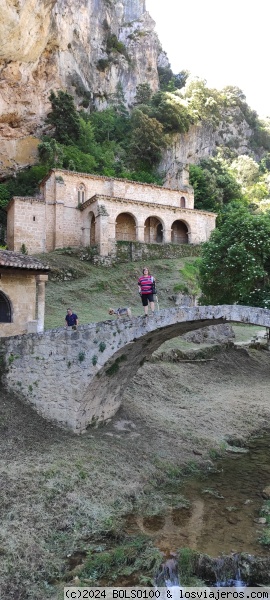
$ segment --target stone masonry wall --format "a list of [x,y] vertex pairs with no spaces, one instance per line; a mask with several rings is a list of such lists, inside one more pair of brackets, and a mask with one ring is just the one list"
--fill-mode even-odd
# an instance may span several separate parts
[[18,273],[11,270],[1,273],[0,284],[0,290],[6,295],[10,302],[12,307],[12,323],[0,323],[0,337],[11,336],[18,334],[22,334],[27,332],[27,322],[35,319],[36,303],[36,284],[35,273],[27,272]]
[[[29,253],[46,252],[65,247],[86,246],[90,244],[90,212],[95,216],[95,243],[101,256],[108,256],[113,252],[116,238],[116,219],[122,213],[128,213],[134,220],[134,234],[136,241],[145,242],[145,222],[150,216],[160,220],[163,233],[163,243],[171,243],[172,224],[177,220],[183,221],[187,227],[189,244],[198,244],[207,240],[215,225],[215,214],[204,211],[194,210],[193,190],[186,185],[186,191],[172,190],[146,184],[139,184],[132,182],[59,170],[54,170],[43,182],[41,188],[42,198],[15,198],[9,208],[8,219],[8,246],[10,250],[19,250],[24,243]],[[181,199],[184,195],[187,205],[181,208]],[[83,206],[83,211],[77,209]]]
[[7,242],[9,249],[16,251],[20,251],[23,244],[24,244],[30,254],[37,252],[44,252],[46,247],[45,234],[45,203],[39,199],[23,197],[18,197],[12,201],[13,203],[10,218],[8,218],[7,237]]
[[200,245],[190,245],[184,244],[180,245],[172,244],[145,244],[137,242],[132,242],[118,241],[116,244],[116,262],[142,261],[146,261],[161,259],[168,259],[181,258],[187,256],[199,256],[201,251]]
[[200,328],[227,322],[241,322],[270,327],[270,310],[234,305],[232,306],[214,306],[178,307],[157,312],[154,317],[147,319],[140,317],[130,319],[112,320],[80,326],[76,331],[61,329],[48,331],[43,334],[34,334],[0,339],[0,354],[2,385],[34,405],[40,414],[77,433],[83,433],[89,425],[106,420],[113,416],[121,404],[122,391],[130,382],[144,361],[149,356],[165,341],[172,338]]
[[[66,204],[76,207],[78,203],[78,196],[77,192],[80,184],[84,184],[86,193],[85,199],[89,199],[96,194],[107,195],[113,197],[117,197],[145,202],[159,203],[176,207],[180,207],[180,200],[183,195],[186,200],[186,207],[191,209],[194,208],[194,196],[192,186],[187,186],[182,190],[174,190],[155,185],[132,182],[127,180],[91,175],[77,173],[61,170],[54,170],[51,176],[52,180],[62,177],[65,187]],[[57,188],[56,197],[57,201],[60,198],[59,193]],[[45,194],[46,200],[48,187],[46,183],[46,190]]]

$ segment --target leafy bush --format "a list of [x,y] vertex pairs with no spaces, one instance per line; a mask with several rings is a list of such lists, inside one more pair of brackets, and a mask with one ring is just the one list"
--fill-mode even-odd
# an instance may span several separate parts
[[209,242],[203,245],[200,267],[200,281],[202,293],[201,303],[206,304],[231,304],[235,303],[270,308],[270,214],[260,215],[253,215],[242,205],[237,208],[230,207],[224,215],[218,229],[212,232]]

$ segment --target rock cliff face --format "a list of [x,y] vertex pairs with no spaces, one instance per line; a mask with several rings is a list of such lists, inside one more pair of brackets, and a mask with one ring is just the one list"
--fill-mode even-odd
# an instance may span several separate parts
[[160,172],[165,174],[166,179],[164,185],[173,189],[178,189],[183,179],[184,165],[199,162],[200,158],[212,157],[218,147],[223,146],[232,147],[240,154],[249,153],[249,141],[253,133],[252,130],[244,119],[238,125],[239,117],[237,108],[235,112],[231,111],[229,115],[225,115],[226,118],[216,128],[210,123],[202,122],[191,127],[187,133],[181,134],[176,134],[171,137],[171,143],[166,149],[163,155],[163,159],[159,167]]
[[159,60],[165,61],[154,27],[154,22],[146,10],[144,0],[44,0],[4,0],[0,16],[0,68],[1,72],[0,93],[0,129],[1,143],[0,152],[1,172],[5,173],[32,162],[36,155],[37,139],[50,105],[48,101],[49,90],[67,89],[73,93],[78,103],[86,107],[90,102],[101,108],[106,106],[108,96],[116,92],[117,84],[122,84],[127,103],[133,102],[137,84],[148,82],[154,91],[158,88],[157,64]]
[[[48,97],[51,90],[66,89],[73,94],[78,107],[83,106],[85,110],[94,105],[99,108],[105,108],[109,97],[116,92],[121,84],[127,105],[131,104],[135,96],[137,84],[148,82],[154,92],[159,87],[158,66],[168,66],[167,56],[162,50],[154,29],[155,24],[146,9],[145,0],[48,0],[2,0],[0,21],[0,178],[35,162],[37,157],[37,147],[44,124],[45,117],[50,108]],[[218,145],[232,145],[240,154],[247,150],[249,139],[252,133],[245,121],[232,113],[218,128],[202,122],[198,125],[191,127],[188,133],[174,136],[164,155],[160,170],[166,174],[165,186],[176,188],[188,182],[183,165],[213,154]]]

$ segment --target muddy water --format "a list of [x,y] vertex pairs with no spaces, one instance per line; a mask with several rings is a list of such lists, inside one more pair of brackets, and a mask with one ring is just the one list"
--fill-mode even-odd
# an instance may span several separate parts
[[257,541],[263,532],[265,525],[256,523],[261,508],[264,501],[262,497],[262,490],[270,484],[270,434],[249,442],[247,453],[235,452],[227,452],[225,457],[215,462],[216,471],[206,476],[202,476],[187,480],[172,496],[172,506],[176,504],[178,494],[189,500],[189,508],[168,508],[166,513],[153,517],[129,516],[127,523],[127,532],[132,533],[144,532],[152,537],[156,546],[167,555],[182,547],[188,547],[214,557],[218,556],[222,553],[243,552],[262,556],[270,552]]

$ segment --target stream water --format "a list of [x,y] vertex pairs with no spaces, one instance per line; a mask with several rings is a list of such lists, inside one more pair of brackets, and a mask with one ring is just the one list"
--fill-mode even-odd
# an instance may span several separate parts
[[[172,495],[172,507],[167,509],[165,513],[154,516],[129,516],[127,522],[127,533],[133,533],[144,532],[152,538],[156,546],[163,552],[167,562],[168,577],[175,581],[174,564],[174,553],[181,548],[189,548],[214,557],[243,552],[258,556],[270,556],[268,547],[261,545],[259,539],[267,526],[259,521],[260,510],[264,502],[262,494],[264,488],[270,484],[270,434],[251,440],[245,449],[231,447],[231,451],[226,452],[226,456],[215,461],[215,469],[206,476],[197,476],[193,478],[188,478]],[[189,501],[188,507],[174,508],[177,493]],[[231,583],[241,584],[241,574],[237,573],[237,581]]]

